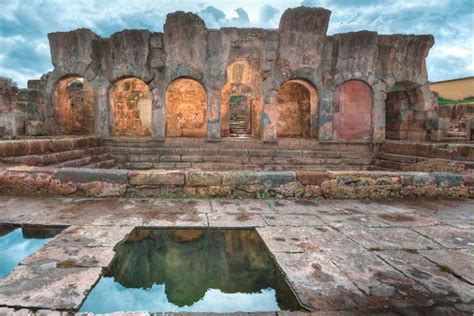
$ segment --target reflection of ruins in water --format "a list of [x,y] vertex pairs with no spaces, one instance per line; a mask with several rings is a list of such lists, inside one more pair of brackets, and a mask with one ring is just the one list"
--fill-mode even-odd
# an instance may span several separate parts
[[126,241],[117,246],[115,250],[117,254],[109,270],[108,275],[114,277],[115,281],[128,288],[150,288],[155,284],[164,284],[167,298],[172,303],[180,307],[193,304],[203,298],[209,289],[218,289],[224,293],[256,293],[268,288],[276,289],[276,299],[280,308],[294,310],[301,309],[297,300],[270,256],[262,241],[255,231],[235,230],[135,230]]

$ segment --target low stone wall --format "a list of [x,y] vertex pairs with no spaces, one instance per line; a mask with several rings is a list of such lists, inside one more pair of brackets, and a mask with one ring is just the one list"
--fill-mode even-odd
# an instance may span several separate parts
[[271,197],[280,198],[325,198],[350,199],[411,197],[415,196],[445,198],[474,197],[474,177],[470,175],[461,175],[452,173],[396,172],[365,171],[361,172],[336,171],[272,172],[237,171],[170,171],[156,170],[140,171],[76,168],[58,168],[22,167],[6,168],[0,171],[0,194],[63,196],[80,196],[103,197],[117,196],[124,197],[208,197],[263,198]]

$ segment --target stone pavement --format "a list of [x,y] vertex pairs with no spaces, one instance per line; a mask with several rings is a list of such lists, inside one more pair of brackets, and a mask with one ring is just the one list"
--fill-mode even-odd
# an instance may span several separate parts
[[312,311],[324,313],[328,312],[366,314],[378,313],[389,314],[472,315],[474,308],[474,200],[396,200],[374,201],[347,200],[187,200],[50,198],[0,197],[0,224],[54,226],[65,226],[64,230],[44,247],[26,259],[12,272],[0,281],[0,314],[28,314],[30,310],[48,314],[53,310],[76,312],[114,256],[113,247],[127,236],[134,227],[167,228],[255,228],[276,260],[303,306]]

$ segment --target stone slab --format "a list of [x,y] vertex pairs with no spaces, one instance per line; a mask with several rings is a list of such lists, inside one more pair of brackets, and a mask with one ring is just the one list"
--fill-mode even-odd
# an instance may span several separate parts
[[418,227],[414,228],[417,232],[424,236],[425,236],[447,248],[458,249],[474,249],[474,231],[467,229],[462,229],[454,227],[443,225],[438,225],[436,226],[422,227]]
[[328,206],[321,202],[316,200],[294,200],[296,201],[288,200],[267,200],[268,204],[275,209],[276,212],[283,214],[316,214],[320,211],[332,211]]
[[245,228],[262,227],[267,225],[260,214],[255,214],[244,212],[234,212],[232,213],[228,212],[220,213],[215,213],[207,214],[208,222],[210,228],[230,228],[228,227],[237,228]]
[[33,265],[29,266],[23,265],[19,266],[3,279],[0,280],[0,306],[29,308],[34,309],[48,309],[73,311],[78,309],[89,291],[101,276],[102,268],[56,268],[54,264],[47,264],[43,265]]
[[108,182],[124,184],[128,183],[128,170],[106,169],[100,169],[78,168],[61,168],[56,171],[55,177],[62,181],[68,182],[69,181],[77,183],[83,183],[99,181],[102,182]]
[[344,234],[359,244],[368,249],[438,249],[441,247],[429,239],[422,236],[407,228],[367,228],[363,229],[347,227],[340,228]]
[[318,217],[314,215],[300,214],[262,214],[263,217],[268,226],[294,226],[298,227],[311,226],[324,226],[327,224]]
[[353,310],[366,301],[366,297],[339,269],[330,259],[327,255],[319,252],[295,253],[289,253],[277,252],[275,256],[277,263],[280,267],[303,305],[316,310]]
[[388,251],[382,251],[377,254],[397,269],[401,271],[406,275],[420,283],[429,291],[432,299],[436,305],[447,305],[455,303],[460,304],[471,304],[474,308],[474,286],[459,279],[449,272],[442,269],[436,264],[428,260],[423,256],[417,253],[397,250],[392,250]]
[[471,250],[448,250],[445,249],[441,250],[423,250],[418,252],[429,260],[436,263],[441,267],[445,267],[449,270],[454,274],[469,282],[474,285],[474,252]]

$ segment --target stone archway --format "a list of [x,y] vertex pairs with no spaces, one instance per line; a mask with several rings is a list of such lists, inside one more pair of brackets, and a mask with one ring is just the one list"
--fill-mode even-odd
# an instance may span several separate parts
[[385,102],[385,109],[386,113],[385,117],[386,139],[397,140],[419,139],[423,139],[424,133],[424,120],[417,120],[416,115],[418,105],[423,103],[422,94],[418,92],[419,85],[411,82],[398,82],[388,91]]
[[166,93],[166,136],[175,137],[207,137],[207,95],[205,89],[198,81],[190,78],[180,78],[173,81],[168,87]]
[[262,81],[260,73],[255,70],[247,61],[236,61],[229,65],[226,70],[227,74],[227,81],[221,92],[221,111],[222,133],[223,137],[232,136],[252,136],[257,137],[260,133],[260,121],[263,104],[261,85]]
[[53,105],[56,111],[57,123],[57,129],[59,134],[68,135],[81,135],[94,134],[95,130],[95,117],[94,94],[92,87],[87,80],[79,76],[73,75],[64,77],[57,82],[53,93]]
[[143,80],[133,77],[117,80],[111,88],[109,97],[113,113],[113,131],[112,135],[117,136],[150,136],[152,121],[151,117],[152,113],[152,99],[149,86]]
[[277,133],[277,137],[281,138],[288,137],[300,137],[304,138],[317,137],[317,128],[314,128],[312,123],[317,121],[317,110],[318,98],[316,88],[308,82],[304,80],[293,79],[282,84],[278,92],[278,110]]
[[368,141],[372,139],[372,118],[373,96],[372,88],[364,81],[355,79],[346,81],[336,89],[334,101],[333,132],[333,140],[344,141]]

